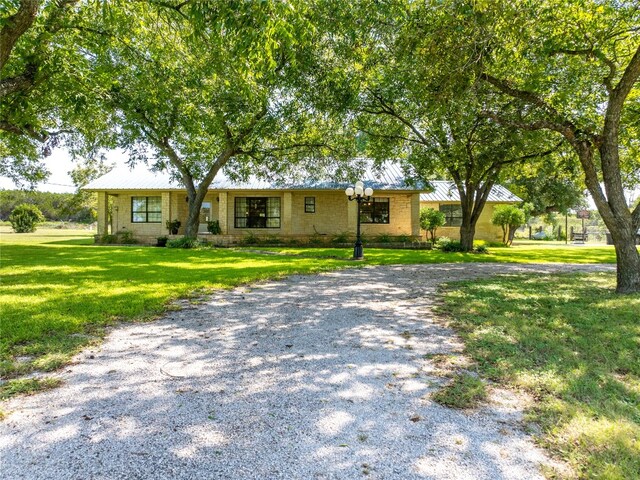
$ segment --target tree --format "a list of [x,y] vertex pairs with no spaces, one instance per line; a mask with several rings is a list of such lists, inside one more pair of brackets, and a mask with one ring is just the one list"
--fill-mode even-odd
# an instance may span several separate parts
[[523,210],[513,205],[499,205],[494,210],[491,220],[492,224],[501,226],[503,233],[502,242],[509,247],[512,243],[516,230],[526,222],[526,216]]
[[41,212],[35,205],[27,204],[21,204],[14,209],[9,217],[10,222],[14,231],[17,233],[30,233],[35,231],[37,224],[43,222],[45,219]]
[[97,38],[110,34],[95,28],[95,20],[107,7],[95,2],[76,0],[49,1],[35,0],[11,1],[0,19],[0,156],[4,159],[0,165],[0,175],[8,176],[18,184],[39,182],[49,175],[42,161],[57,146],[67,147],[74,156],[83,157],[94,155],[98,146],[112,146],[111,128],[105,121],[105,117],[90,97],[92,76],[88,74],[91,46]]
[[[576,154],[583,170],[585,183],[612,237],[617,256],[617,293],[640,292],[640,255],[635,245],[636,233],[640,227],[640,207],[630,209],[625,198],[624,187],[637,180],[640,165],[636,155],[639,141],[637,135],[640,118],[640,9],[635,1],[604,2],[589,0],[581,2],[580,7],[558,0],[547,0],[539,2],[503,2],[490,6],[484,4],[466,9],[467,23],[486,32],[475,45],[480,52],[473,65],[479,79],[490,86],[511,105],[510,111],[487,108],[485,114],[507,126],[527,131],[545,131],[560,135]],[[461,29],[457,40],[469,41],[470,29]]]
[[424,208],[420,210],[420,224],[421,228],[428,232],[430,236],[432,243],[434,243],[436,239],[435,235],[438,228],[444,226],[446,222],[445,214],[441,212],[432,208]]
[[148,162],[154,169],[170,171],[186,187],[189,209],[185,225],[185,236],[197,236],[200,208],[210,185],[222,168],[232,177],[246,177],[250,174],[275,176],[295,169],[294,164],[310,160],[318,169],[331,151],[324,147],[330,134],[331,119],[310,108],[298,86],[305,60],[306,50],[312,46],[306,35],[310,29],[304,1],[293,6],[275,2],[220,3],[205,12],[199,24],[177,16],[157,19],[144,5],[132,5],[129,21],[143,26],[131,29],[126,43],[112,42],[96,53],[95,74],[101,80],[103,105],[119,128],[119,145],[129,153],[131,162]]

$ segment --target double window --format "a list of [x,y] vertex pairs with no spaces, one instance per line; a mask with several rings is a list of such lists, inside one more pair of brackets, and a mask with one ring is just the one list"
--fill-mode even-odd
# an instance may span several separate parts
[[234,224],[235,228],[280,228],[280,220],[281,214],[280,201],[280,197],[235,197],[235,215]]
[[446,221],[445,225],[451,227],[462,226],[462,209],[460,205],[440,205],[439,209],[445,216]]
[[373,198],[370,200],[365,202],[363,201],[360,206],[360,223],[383,224],[389,224],[389,198]]
[[160,223],[162,217],[161,210],[162,204],[160,196],[145,196],[141,197],[131,197],[131,219],[132,223]]

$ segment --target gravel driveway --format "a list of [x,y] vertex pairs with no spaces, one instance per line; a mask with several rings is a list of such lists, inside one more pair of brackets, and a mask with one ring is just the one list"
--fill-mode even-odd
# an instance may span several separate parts
[[539,465],[550,462],[520,428],[521,403],[511,395],[495,395],[491,403],[471,413],[447,409],[429,400],[429,396],[443,381],[428,354],[457,352],[461,347],[459,339],[433,316],[434,291],[441,282],[501,273],[609,269],[614,266],[443,264],[437,265],[366,267],[313,276],[293,276],[284,280],[219,292],[198,304],[188,304],[153,323],[125,325],[113,331],[98,350],[84,352],[62,376],[65,386],[48,392],[7,402],[2,408],[12,412],[0,425],[0,476],[4,479],[379,479],[540,479]]

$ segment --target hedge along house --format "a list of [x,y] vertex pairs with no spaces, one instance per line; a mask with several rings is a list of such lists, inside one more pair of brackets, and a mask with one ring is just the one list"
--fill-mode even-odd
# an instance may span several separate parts
[[[459,194],[454,183],[450,181],[430,181],[433,191],[429,193],[420,193],[420,208],[432,208],[445,213],[446,225],[437,229],[436,235],[440,237],[444,236],[454,239],[460,239],[460,227],[462,223],[462,211]],[[502,242],[502,227],[491,224],[491,220],[495,207],[499,205],[519,203],[523,201],[503,186],[495,185],[490,192],[485,205],[476,225],[475,239]]]
[[[220,178],[212,183],[201,207],[199,236],[212,239],[207,230],[207,221],[218,221],[222,232],[214,241],[219,244],[236,244],[249,234],[262,237],[267,236],[307,239],[315,235],[331,237],[343,233],[355,235],[357,219],[357,202],[349,201],[344,190],[354,182],[308,181],[298,183],[278,184],[257,180],[242,183]],[[165,223],[171,220],[179,220],[182,224],[177,234],[182,235],[188,212],[186,191],[167,174],[152,173],[144,169],[128,170],[113,171],[91,182],[83,189],[98,194],[98,235],[130,231],[136,239],[144,243],[155,243],[157,237],[169,234]],[[426,190],[408,186],[398,165],[388,164],[381,172],[367,171],[363,176],[365,187],[370,187],[375,191],[372,200],[361,205],[361,225],[363,234],[371,239],[379,235],[420,237],[419,223],[420,191]]]

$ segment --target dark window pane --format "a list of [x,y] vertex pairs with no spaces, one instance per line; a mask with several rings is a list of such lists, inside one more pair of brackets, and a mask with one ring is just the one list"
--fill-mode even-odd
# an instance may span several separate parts
[[389,224],[389,198],[374,198],[367,202],[362,202],[360,209],[360,219],[361,223]]

